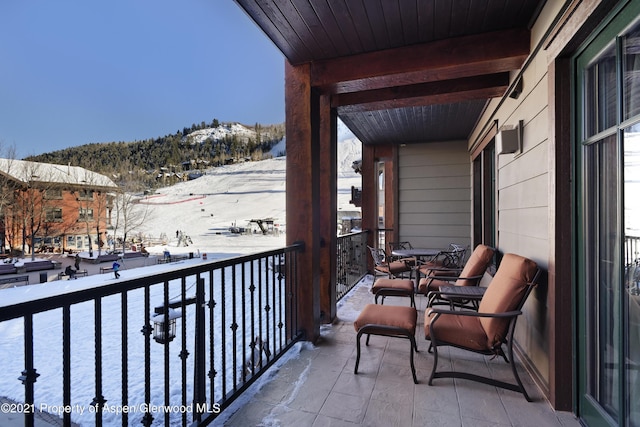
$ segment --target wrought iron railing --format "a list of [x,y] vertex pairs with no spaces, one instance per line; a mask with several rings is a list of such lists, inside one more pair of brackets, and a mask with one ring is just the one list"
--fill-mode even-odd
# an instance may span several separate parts
[[636,263],[640,262],[640,237],[625,235],[625,261],[626,265],[636,264]]
[[640,295],[640,237],[625,235],[625,285],[630,293],[634,295]]
[[[0,306],[0,332],[4,354],[0,354],[0,394],[22,403],[13,405],[24,413],[25,425],[34,425],[34,412],[48,409],[60,414],[64,424],[99,425],[207,425],[299,339],[297,311],[297,255],[302,248],[299,244],[282,249],[194,265],[174,265],[172,270],[133,278],[107,282],[100,286],[71,291],[51,292],[49,296]],[[10,348],[18,349],[7,355]]]
[[367,248],[366,243],[367,235],[366,231],[352,233],[337,237],[337,263],[336,300],[340,300],[367,272]]

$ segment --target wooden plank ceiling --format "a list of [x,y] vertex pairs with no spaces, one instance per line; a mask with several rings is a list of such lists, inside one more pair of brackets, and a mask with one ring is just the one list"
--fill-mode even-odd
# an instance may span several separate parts
[[490,97],[502,97],[509,86],[509,72],[519,69],[529,54],[530,44],[530,27],[546,0],[235,0],[294,65],[311,63],[312,85],[331,96],[331,103],[344,123],[366,144],[403,143],[467,139]]

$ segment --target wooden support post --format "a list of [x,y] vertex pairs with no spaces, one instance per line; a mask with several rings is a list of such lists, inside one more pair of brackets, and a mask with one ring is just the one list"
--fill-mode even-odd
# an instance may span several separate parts
[[297,272],[297,294],[293,296],[297,302],[299,327],[303,330],[306,339],[313,342],[319,337],[320,310],[319,285],[320,280],[319,253],[320,244],[319,223],[319,202],[318,191],[320,186],[319,159],[319,144],[314,144],[314,129],[316,136],[319,125],[318,106],[318,96],[312,93],[310,81],[310,68],[308,64],[294,66],[285,61],[285,103],[286,115],[287,155],[286,159],[287,169],[286,180],[287,244],[303,242],[305,249],[299,256]]
[[334,320],[337,314],[336,301],[336,288],[337,274],[336,270],[337,220],[337,117],[335,110],[331,111],[329,95],[321,95],[319,101],[319,108],[320,182],[319,192],[320,202],[320,262],[320,299],[321,321],[325,323],[329,323]]

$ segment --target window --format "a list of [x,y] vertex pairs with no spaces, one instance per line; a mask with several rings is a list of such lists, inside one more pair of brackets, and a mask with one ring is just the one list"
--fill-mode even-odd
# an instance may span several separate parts
[[45,192],[45,198],[48,199],[62,199],[62,190],[60,189],[46,189]]
[[473,245],[474,247],[481,243],[495,248],[495,147],[493,142],[486,146],[473,162]]
[[47,223],[48,222],[61,222],[63,221],[63,217],[62,210],[61,208],[48,208],[45,214]]
[[82,189],[78,191],[78,199],[81,200],[93,200],[94,195],[94,191],[92,190]]
[[93,221],[94,218],[93,209],[89,208],[87,209],[83,208],[79,208],[79,221]]

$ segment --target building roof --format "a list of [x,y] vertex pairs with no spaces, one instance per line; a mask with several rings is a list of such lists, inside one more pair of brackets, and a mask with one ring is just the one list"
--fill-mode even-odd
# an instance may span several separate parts
[[8,178],[25,185],[56,184],[61,185],[90,187],[94,189],[114,190],[119,187],[110,179],[103,175],[78,166],[52,164],[2,158],[0,161],[0,174]]

